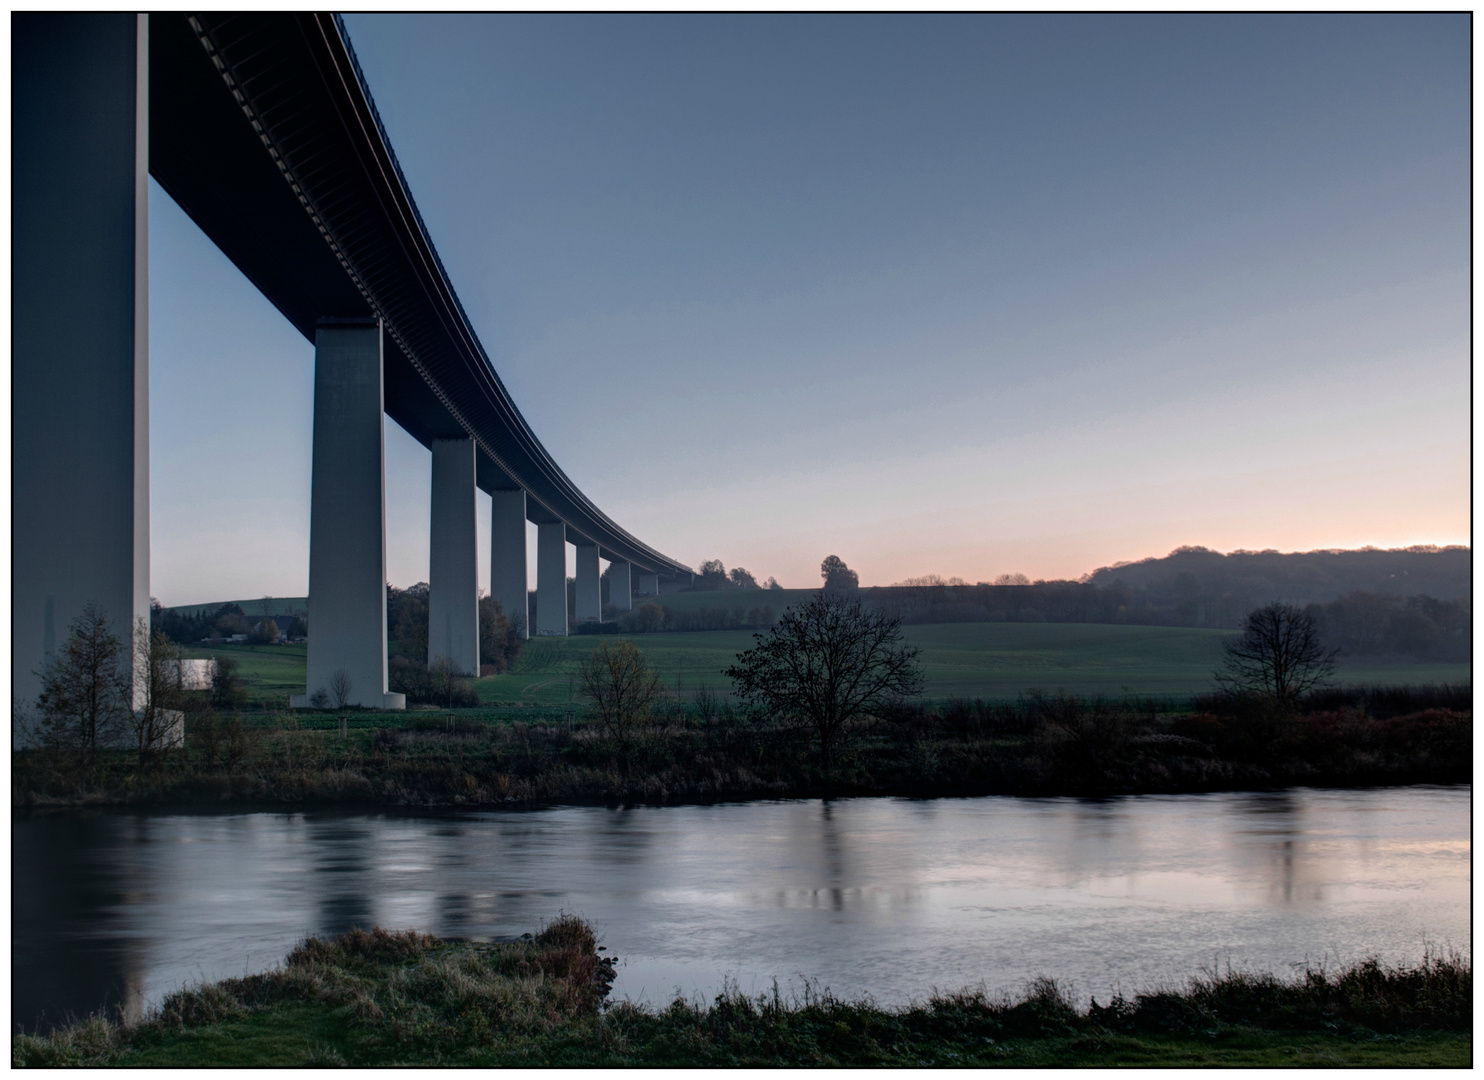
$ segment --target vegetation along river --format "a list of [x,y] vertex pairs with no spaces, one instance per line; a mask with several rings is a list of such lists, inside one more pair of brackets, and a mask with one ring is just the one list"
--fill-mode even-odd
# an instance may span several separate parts
[[623,809],[584,807],[445,815],[316,812],[140,813],[17,816],[13,824],[13,1024],[25,1028],[120,1003],[132,1015],[180,984],[271,968],[305,935],[328,935],[356,926],[414,927],[446,937],[498,939],[533,931],[562,910],[588,918],[620,960],[614,993],[663,1005],[675,992],[708,998],[732,978],[747,992],[802,990],[805,981],[847,997],[868,993],[885,1006],[968,985],[1018,991],[1031,976],[1052,975],[1083,1001],[1175,983],[1214,964],[1289,975],[1306,961],[1418,960],[1426,942],[1470,954],[1470,787],[1456,786],[1076,799],[811,800]]

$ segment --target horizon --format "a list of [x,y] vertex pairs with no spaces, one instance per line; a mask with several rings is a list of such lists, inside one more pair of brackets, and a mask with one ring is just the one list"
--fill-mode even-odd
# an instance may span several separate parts
[[[692,567],[709,558],[800,588],[832,551],[870,582],[934,574],[986,581],[1009,572],[1055,581],[1199,538],[1213,549],[1315,550],[1466,544],[1470,538],[1469,65],[1467,15],[659,16],[353,15],[344,20],[390,139],[450,278],[516,404],[564,471],[619,525]],[[150,181],[152,591],[170,607],[206,592],[307,592],[312,348]],[[429,453],[391,422],[386,423],[388,579],[427,580]],[[489,501],[480,499],[481,550],[487,553]]]
[[[1239,549],[1223,552],[1200,545],[1182,545],[1161,556],[1150,556],[1103,565],[1075,577],[1030,579],[1025,583],[1032,585],[1088,582],[1093,576],[1104,571],[1166,559],[1182,553],[1208,553],[1228,557],[1236,555],[1302,555],[1363,553],[1367,552],[1428,554],[1454,550],[1472,550],[1468,544],[1442,545],[1421,544],[1402,547],[1383,548],[1371,545],[1354,548],[1323,548],[1286,552],[1275,549]],[[165,608],[210,607],[232,603],[259,603],[263,601],[289,601],[307,598],[307,594],[277,595],[265,594],[227,600],[193,601],[160,605]],[[1015,587],[1014,585],[997,586],[993,580],[963,581],[960,585],[946,586],[947,575],[936,575],[945,579],[945,587]],[[895,581],[890,583],[860,584],[860,589],[904,587],[918,587]],[[818,590],[822,585],[811,584],[806,586],[780,585],[784,590]],[[389,580],[387,585],[401,589],[427,583],[425,577],[402,586]],[[768,591],[761,584],[758,591]],[[481,596],[488,590],[481,589]]]

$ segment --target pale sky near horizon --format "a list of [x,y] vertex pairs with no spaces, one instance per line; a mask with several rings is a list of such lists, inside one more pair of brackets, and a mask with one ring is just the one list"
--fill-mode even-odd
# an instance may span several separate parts
[[[1222,550],[1468,543],[1470,516],[1470,23],[1465,15],[998,16],[346,16],[351,39],[415,198],[460,298],[508,390],[558,463],[618,524],[691,566],[713,556],[794,587],[816,585],[822,557],[838,553],[869,586],[916,575],[1067,577],[1194,543]],[[167,605],[307,591],[312,349],[153,184],[151,196],[152,592]],[[427,579],[429,454],[387,421],[388,579],[400,586]],[[487,499],[481,499],[481,582],[487,582]]]

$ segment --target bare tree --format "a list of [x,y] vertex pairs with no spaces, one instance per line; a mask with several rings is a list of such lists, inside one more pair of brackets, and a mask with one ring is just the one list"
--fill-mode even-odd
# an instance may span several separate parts
[[1215,674],[1216,683],[1230,692],[1253,694],[1285,704],[1291,703],[1306,691],[1325,682],[1334,672],[1336,651],[1323,648],[1315,620],[1311,614],[1293,605],[1275,602],[1252,611],[1246,618],[1241,636],[1223,641],[1224,657],[1222,667]]
[[69,636],[62,649],[51,657],[42,673],[42,689],[38,702],[41,715],[40,732],[42,745],[75,759],[78,765],[89,766],[95,761],[99,747],[113,739],[129,705],[129,670],[123,644],[116,636],[105,613],[91,600],[69,627]]
[[136,622],[133,638],[133,680],[134,690],[125,722],[130,741],[136,750],[141,768],[157,761],[164,751],[183,745],[184,652],[162,633],[151,634],[142,616]]
[[802,719],[818,734],[824,766],[829,767],[844,726],[856,718],[872,715],[893,701],[920,693],[925,682],[917,658],[921,650],[903,643],[900,619],[864,609],[858,599],[848,599],[827,591],[814,596],[804,608],[787,611],[767,635],[755,634],[758,645],[738,655],[736,664],[722,672],[733,680],[736,694],[779,717]]
[[449,708],[453,707],[455,692],[463,683],[463,674],[455,663],[446,656],[440,656],[427,668],[430,691],[437,703]]
[[348,706],[352,690],[352,681],[345,668],[335,670],[328,685],[328,691],[334,707],[338,709]]
[[648,665],[639,649],[627,640],[611,647],[606,641],[579,665],[579,686],[605,731],[625,742],[634,728],[648,718],[651,707],[663,691],[658,674]]

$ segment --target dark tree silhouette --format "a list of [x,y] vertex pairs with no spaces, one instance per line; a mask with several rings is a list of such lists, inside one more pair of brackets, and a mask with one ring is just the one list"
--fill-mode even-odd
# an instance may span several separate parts
[[902,642],[901,620],[863,609],[859,600],[823,593],[814,596],[804,608],[787,611],[767,635],[754,634],[757,645],[737,656],[737,663],[722,672],[733,681],[735,694],[777,717],[807,722],[819,737],[823,764],[830,766],[840,734],[848,721],[873,714],[894,700],[920,693],[925,683],[917,659],[920,650]]
[[855,571],[849,569],[839,557],[833,554],[826,557],[821,564],[821,575],[824,580],[824,588],[828,591],[849,591],[859,587],[858,576]]
[[722,561],[718,559],[707,559],[700,564],[699,573],[693,582],[692,589],[700,591],[709,591],[726,589],[732,586]]
[[73,757],[80,765],[91,766],[100,747],[116,736],[130,707],[130,648],[117,637],[105,612],[90,600],[81,614],[70,624],[67,642],[49,660],[42,674],[42,690],[38,700],[41,713],[41,740],[43,745]]
[[1230,692],[1253,694],[1273,699],[1281,703],[1290,703],[1306,691],[1326,681],[1333,674],[1336,651],[1323,648],[1315,619],[1310,613],[1292,605],[1274,602],[1250,612],[1246,618],[1241,636],[1223,641],[1224,657],[1222,667],[1216,674],[1217,683]]

